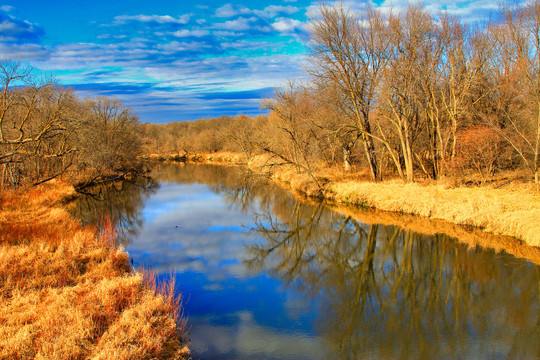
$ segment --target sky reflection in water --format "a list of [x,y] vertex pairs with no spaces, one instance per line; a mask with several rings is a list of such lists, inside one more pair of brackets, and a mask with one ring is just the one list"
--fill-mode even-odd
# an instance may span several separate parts
[[131,217],[138,226],[126,248],[136,265],[154,269],[164,278],[174,271],[179,289],[183,294],[195,359],[393,359],[397,358],[412,359],[539,359],[540,355],[539,267],[511,256],[478,249],[471,249],[445,236],[425,236],[391,226],[362,224],[347,216],[336,214],[326,207],[302,204],[286,193],[259,179],[253,180],[237,169],[211,166],[163,166],[158,177],[159,187],[151,186],[136,202],[140,208]]

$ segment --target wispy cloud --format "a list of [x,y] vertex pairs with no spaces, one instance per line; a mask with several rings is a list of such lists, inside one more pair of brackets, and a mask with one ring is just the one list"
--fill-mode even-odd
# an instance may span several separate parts
[[[197,109],[214,114],[221,110],[227,113],[260,111],[260,104],[254,99],[241,98],[242,94],[252,94],[282,85],[288,79],[302,74],[304,45],[307,36],[306,25],[318,2],[309,0],[279,0],[268,6],[258,6],[248,2],[226,3],[216,8],[204,3],[175,6],[175,11],[168,11],[162,7],[132,8],[122,13],[106,13],[98,20],[91,18],[81,19],[79,28],[70,23],[69,33],[79,33],[81,37],[69,36],[66,42],[60,38],[66,31],[47,32],[56,24],[45,21],[47,14],[24,18],[28,12],[22,12],[25,0],[17,0],[16,9],[8,5],[0,6],[0,56],[10,55],[20,57],[45,70],[54,71],[63,83],[74,86],[82,94],[100,94],[117,95],[144,115],[143,120],[154,121],[161,110],[166,115],[161,119],[167,119],[176,111],[175,119],[196,117]],[[461,16],[468,21],[485,18],[498,7],[497,0],[466,1],[462,0],[425,1],[426,8],[434,14],[441,10]],[[405,8],[406,0],[385,0],[376,5],[385,11]],[[365,3],[351,0],[344,4],[356,10],[363,9]],[[56,4],[52,3],[45,8],[54,14]],[[78,16],[85,17],[82,11]]]
[[210,35],[210,31],[205,29],[184,29],[176,31],[171,34],[176,37],[201,37]]
[[280,15],[291,15],[297,13],[299,10],[299,8],[289,5],[285,6],[281,5],[272,5],[268,6],[261,10],[255,9],[250,9],[244,6],[233,5],[229,3],[224,5],[216,10],[215,16],[219,17],[223,17],[227,18],[234,17],[241,15],[255,15],[259,17],[266,18],[273,18]]
[[0,6],[0,11],[5,12],[9,12],[13,11],[14,7],[13,6],[3,5],[4,6]]
[[4,42],[23,43],[33,43],[38,42],[44,33],[43,29],[37,25],[14,17],[6,13],[6,9],[10,10],[10,7],[2,7],[2,12],[0,12],[0,41]]
[[191,18],[191,14],[185,14],[179,17],[175,17],[167,15],[144,15],[125,15],[115,16],[114,20],[113,25],[121,25],[125,24],[129,22],[135,22],[150,23],[152,22],[162,24],[187,24]]
[[230,4],[226,4],[216,10],[215,15],[215,16],[220,17],[226,17],[224,18],[239,16],[237,15],[250,14],[251,10],[243,6],[239,6]]
[[286,18],[278,18],[273,24],[272,22],[272,27],[279,32],[288,34],[304,30],[306,25],[302,22],[294,19]]

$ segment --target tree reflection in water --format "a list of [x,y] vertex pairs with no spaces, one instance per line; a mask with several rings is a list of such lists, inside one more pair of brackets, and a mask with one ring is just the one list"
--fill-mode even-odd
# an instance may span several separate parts
[[138,233],[143,223],[143,218],[142,213],[144,206],[144,201],[158,190],[159,185],[154,179],[146,177],[139,177],[132,180],[103,185],[97,185],[82,191],[79,198],[75,203],[72,213],[85,224],[101,224],[104,218],[110,218],[115,225],[119,234],[118,238],[118,242],[124,244],[128,243],[130,239]]
[[427,359],[444,358],[484,358],[539,359],[540,355],[539,267],[503,254],[498,255],[482,249],[471,249],[444,235],[427,236],[391,226],[361,224],[352,218],[338,214],[322,205],[314,207],[296,201],[289,216],[269,213],[259,218],[252,230],[262,236],[264,242],[247,246],[250,258],[244,262],[254,272],[266,271],[308,296],[322,298],[322,306],[317,327],[339,359],[375,358],[380,359],[411,358]]
[[[362,223],[349,216],[339,214],[322,205],[311,205],[296,200],[284,191],[246,171],[219,166],[185,165],[165,165],[156,169],[158,182],[163,183],[205,184],[232,206],[245,214],[258,214],[254,224],[249,225],[256,240],[245,245],[248,254],[238,254],[254,277],[267,273],[291,289],[304,295],[306,303],[319,304],[320,308],[316,315],[316,333],[336,359],[482,359],[540,359],[540,267],[509,255],[479,248],[471,248],[445,235],[427,236],[397,227]],[[96,223],[104,216],[110,216],[118,226],[124,239],[138,232],[142,222],[142,209],[146,198],[155,192],[158,185],[151,179],[94,189],[90,195],[79,200],[75,211],[86,222]]]

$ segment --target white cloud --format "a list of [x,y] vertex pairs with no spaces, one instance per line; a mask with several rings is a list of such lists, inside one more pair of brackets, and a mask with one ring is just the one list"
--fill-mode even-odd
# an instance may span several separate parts
[[24,59],[27,61],[34,61],[45,60],[49,58],[49,53],[46,48],[38,44],[10,44],[10,45],[0,42],[0,58],[8,57],[12,57]]
[[[499,0],[480,0],[476,1],[464,0],[444,0],[438,1],[431,0],[422,2],[426,10],[435,16],[442,10],[454,15],[459,15],[463,21],[471,21],[488,20],[490,14],[497,12],[499,4]],[[391,11],[395,13],[406,9],[411,2],[408,0],[386,0],[378,5],[371,1],[371,5],[386,13]],[[343,2],[345,7],[357,11],[363,11],[366,5],[366,1],[357,1],[347,0]],[[312,17],[317,14],[319,5],[312,4],[306,8],[306,13],[308,17]],[[337,4],[342,3],[337,1],[329,1],[327,5]]]
[[254,10],[253,12],[257,15],[263,17],[269,18],[273,18],[281,14],[291,15],[299,11],[300,10],[296,7],[292,6],[270,5],[271,6],[267,6],[264,10]]
[[182,29],[172,33],[175,37],[200,37],[207,36],[211,33],[207,30],[201,29],[190,30],[186,29]]
[[122,39],[126,39],[127,37],[127,35],[116,35],[106,34],[102,34],[98,36],[97,35],[97,39],[105,40],[106,39],[117,39],[121,40]]
[[227,30],[238,31],[244,31],[251,30],[253,27],[251,23],[258,20],[254,17],[248,18],[242,18],[244,17],[233,20],[230,20],[223,23],[218,24],[214,25],[218,28]]
[[187,24],[191,18],[191,14],[185,14],[178,17],[173,17],[169,15],[121,15],[115,17],[114,25],[121,25],[126,23],[130,21],[141,22],[156,22],[162,24],[172,23],[181,24]]
[[174,41],[164,44],[160,44],[155,47],[164,52],[169,54],[182,51],[199,51],[210,46],[203,44],[205,43],[193,42],[183,42]]
[[13,6],[3,5],[4,6],[0,6],[0,11],[7,12],[5,13],[10,12],[14,10],[14,7]]
[[222,30],[224,31],[215,31],[212,33],[216,36],[225,37],[229,37],[237,35],[234,31],[228,31]]
[[232,4],[225,4],[225,5],[217,9],[215,13],[215,16],[220,17],[232,17],[237,15],[238,13],[238,11],[237,10],[233,8]]
[[278,18],[272,25],[273,28],[278,31],[282,33],[291,33],[295,31],[296,30],[300,30],[304,28],[304,24],[300,21],[288,18]]
[[272,5],[268,6],[262,10],[255,10],[249,9],[245,7],[235,6],[231,4],[225,4],[225,5],[217,9],[214,16],[229,18],[242,15],[255,15],[262,18],[273,18],[279,15],[291,15],[298,12],[299,8],[289,5],[285,6],[279,5]]
[[228,18],[237,16],[243,14],[248,14],[253,13],[248,8],[244,7],[235,6],[229,3],[224,5],[216,10],[215,15],[215,16]]

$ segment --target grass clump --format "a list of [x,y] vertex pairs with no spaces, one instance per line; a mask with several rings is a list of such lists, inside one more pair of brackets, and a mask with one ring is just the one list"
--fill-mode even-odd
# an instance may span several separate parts
[[53,183],[22,192],[2,192],[0,199],[0,359],[184,359],[189,357],[189,352],[182,342],[184,324],[180,317],[179,298],[174,295],[174,283],[166,288],[156,286],[151,276],[131,270],[128,255],[115,245],[116,232],[113,225],[106,220],[100,229],[81,226],[64,208],[63,199],[73,195],[72,187],[62,183]]

